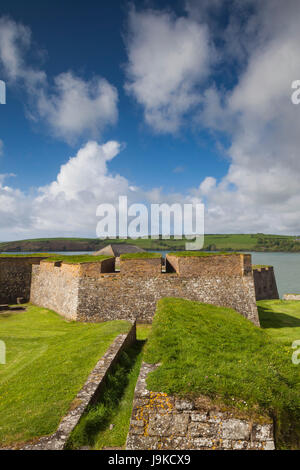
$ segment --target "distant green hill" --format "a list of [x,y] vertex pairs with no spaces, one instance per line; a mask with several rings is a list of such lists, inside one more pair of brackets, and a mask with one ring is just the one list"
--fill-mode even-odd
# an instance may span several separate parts
[[[44,238],[23,240],[0,243],[0,252],[20,252],[27,251],[31,252],[80,251],[96,251],[111,243],[118,243],[133,244],[147,250],[185,250],[185,239],[177,240],[172,237],[168,241],[161,238],[157,240],[147,239],[126,240],[122,239],[114,240],[102,240],[90,238]],[[294,236],[272,235],[259,233],[257,234],[209,234],[205,235],[204,249],[208,251],[269,251],[274,252],[278,251],[291,252],[300,252],[300,238]]]

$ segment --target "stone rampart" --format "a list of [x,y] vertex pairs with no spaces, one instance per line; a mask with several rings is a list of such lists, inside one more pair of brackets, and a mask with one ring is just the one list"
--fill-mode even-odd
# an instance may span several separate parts
[[251,255],[243,254],[210,254],[206,256],[180,256],[180,252],[179,255],[171,255],[167,254],[166,259],[166,268],[167,272],[176,272],[178,275],[191,277],[195,275],[208,278],[215,277],[228,277],[243,276],[249,274],[251,271]]
[[121,272],[115,272],[115,258],[95,262],[75,264],[35,257],[21,258],[0,258],[0,267],[5,266],[0,271],[2,303],[14,303],[17,297],[29,298],[32,303],[55,311],[69,319],[90,322],[95,322],[119,319],[133,320],[137,318],[139,322],[151,323],[156,309],[156,302],[163,297],[177,297],[232,308],[236,310],[255,324],[259,325],[250,255],[231,254],[191,257],[167,256],[167,272],[162,272],[162,258],[129,259],[121,260]]
[[264,266],[260,267],[253,267],[253,275],[255,287],[256,300],[264,300],[279,299],[279,296],[274,272],[274,268],[271,266]]
[[114,319],[131,319],[136,318],[140,322],[151,323],[156,309],[156,302],[163,297],[177,297],[232,308],[236,310],[255,324],[259,325],[255,296],[254,285],[252,276],[225,278],[220,277],[208,278],[196,276],[183,277],[172,273],[161,273],[155,276],[128,276],[120,273],[101,275],[97,278],[83,278],[79,280],[78,309],[78,321],[108,321]]
[[[163,273],[161,258],[138,259],[131,259],[121,260],[121,267],[120,272],[113,272],[114,266],[113,262],[103,263],[100,269],[98,263],[70,264],[44,261],[33,269],[31,296],[31,301],[37,305],[52,309],[71,319],[90,322],[107,321],[115,319],[121,319],[132,320],[136,318],[140,322],[151,323],[156,309],[156,302],[163,297],[177,297],[233,308],[257,325],[259,324],[251,265],[251,258],[245,255],[229,255],[198,258],[180,258],[178,271]],[[232,264],[229,263],[232,256]]]
[[162,257],[156,258],[150,258],[126,259],[128,258],[123,259],[121,255],[120,260],[120,270],[123,275],[130,276],[154,276],[160,274],[162,270]]
[[40,261],[44,259],[44,257],[24,257],[11,255],[10,257],[4,257],[0,256],[0,304],[13,304],[17,302],[17,298],[23,297],[27,302],[30,296],[30,292],[32,272],[32,265],[39,265]]
[[77,320],[78,304],[78,299],[80,272],[80,265],[67,264],[54,262],[44,262],[39,265],[32,266],[32,278],[30,300],[33,304],[49,309],[53,310],[67,318],[73,320]]

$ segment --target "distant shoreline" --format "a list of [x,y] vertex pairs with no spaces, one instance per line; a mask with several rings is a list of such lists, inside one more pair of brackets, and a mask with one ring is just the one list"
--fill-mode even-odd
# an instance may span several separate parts
[[[175,239],[172,237],[168,240],[160,238],[156,240],[146,238],[134,239],[112,239],[102,240],[90,238],[64,238],[47,238],[20,240],[0,243],[0,253],[8,253],[13,252],[17,253],[28,252],[35,253],[50,252],[56,252],[97,251],[109,244],[116,243],[133,244],[148,251],[170,251],[185,250],[186,239]],[[259,233],[255,234],[206,234],[204,240],[204,251],[232,251],[265,253],[269,252],[274,253],[300,253],[300,238],[295,236],[273,235]]]

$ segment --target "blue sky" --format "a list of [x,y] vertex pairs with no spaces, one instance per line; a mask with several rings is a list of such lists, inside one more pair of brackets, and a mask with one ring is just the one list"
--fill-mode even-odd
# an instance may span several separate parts
[[[266,0],[263,5],[256,0],[246,0],[242,3],[235,0],[205,0],[134,2],[110,1],[30,1],[2,0],[0,8],[0,77],[7,85],[7,104],[0,106],[0,240],[47,236],[95,236],[97,205],[103,202],[116,203],[118,196],[126,194],[131,202],[204,202],[206,206],[206,233],[247,232],[300,233],[298,177],[300,169],[298,154],[299,136],[297,117],[300,109],[290,103],[291,82],[300,76],[300,60],[297,53],[299,9],[298,1]],[[106,142],[114,142],[107,155]],[[271,13],[273,20],[271,28],[268,19]]]

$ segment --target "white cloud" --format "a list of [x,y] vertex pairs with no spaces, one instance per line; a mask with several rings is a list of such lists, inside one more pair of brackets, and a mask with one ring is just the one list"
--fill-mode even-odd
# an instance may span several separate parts
[[209,38],[206,26],[198,24],[190,18],[181,17],[176,19],[171,13],[148,10],[140,13],[132,9],[129,16],[129,32],[127,40],[128,62],[126,69],[127,77],[126,90],[136,98],[137,102],[143,106],[146,121],[156,132],[176,132],[182,123],[184,115],[195,107],[200,102],[200,96],[197,88],[208,75],[211,59],[212,51],[209,46]]
[[57,75],[52,86],[45,72],[41,69],[31,67],[28,63],[27,54],[37,51],[32,41],[30,29],[22,24],[18,23],[7,17],[0,17],[0,67],[3,71],[5,79],[13,86],[20,86],[26,91],[28,98],[28,116],[37,121],[42,121],[48,125],[53,135],[71,144],[78,138],[84,136],[98,138],[106,126],[116,123],[118,116],[117,104],[118,100],[117,90],[104,78],[96,76],[89,81],[77,76],[71,71]]
[[55,79],[54,91],[53,95],[42,89],[37,99],[38,113],[49,124],[55,135],[64,139],[69,142],[78,136],[88,133],[93,136],[99,135],[107,125],[116,123],[118,115],[117,107],[118,97],[117,90],[103,78],[97,77],[90,81],[86,81],[76,76],[71,72],[59,74]]
[[30,50],[32,41],[31,38],[31,32],[29,28],[20,23],[17,23],[8,17],[2,16],[0,19],[0,63],[8,80],[14,83],[22,82],[28,91],[32,91],[38,86],[44,83],[46,76],[43,70],[35,69],[26,63],[26,53]]
[[75,156],[70,158],[66,164],[62,165],[55,181],[48,185],[39,189],[39,194],[33,202],[33,209],[36,215],[35,225],[37,230],[56,232],[62,230],[71,233],[84,233],[95,234],[97,220],[96,215],[96,209],[99,204],[107,202],[115,204],[119,194],[126,194],[130,193],[128,180],[119,175],[111,175],[106,164],[120,152],[121,146],[118,142],[110,141],[102,146],[91,140],[79,150]]
[[127,196],[129,205],[133,203],[143,203],[147,205],[151,203],[169,203],[180,202],[184,203],[199,200],[197,195],[185,195],[178,193],[163,194],[162,188],[156,188],[146,191],[139,187],[131,185],[129,181],[121,175],[109,173],[109,162],[117,156],[122,149],[122,145],[116,141],[110,141],[101,145],[94,141],[89,141],[72,157],[61,167],[55,180],[48,185],[36,189],[35,193],[29,195],[19,190],[5,184],[5,178],[10,175],[0,175],[0,240],[5,240],[35,237],[68,236],[96,236],[96,226],[99,220],[96,216],[96,210],[99,204],[109,203],[118,208],[119,196]]
[[[208,231],[264,231],[278,233],[300,233],[300,196],[299,192],[300,164],[299,152],[300,144],[299,124],[300,120],[300,107],[291,104],[291,82],[300,77],[300,58],[298,50],[300,39],[299,25],[300,15],[300,3],[292,0],[285,4],[276,0],[264,2],[256,12],[255,20],[260,29],[260,36],[264,38],[263,45],[258,49],[249,49],[247,65],[240,74],[236,85],[230,92],[215,88],[207,91],[205,97],[205,105],[200,122],[208,128],[230,133],[231,143],[227,153],[230,163],[228,173],[206,197],[208,209],[207,226]],[[201,186],[207,184],[207,178],[195,193],[204,195]],[[272,16],[272,25],[268,20]]]
[[56,179],[48,185],[37,189],[35,195],[29,195],[19,190],[4,184],[4,174],[0,182],[0,218],[1,222],[0,239],[16,239],[30,234],[30,236],[39,235],[49,236],[77,234],[82,235],[96,236],[96,209],[99,204],[105,202],[116,203],[119,195],[131,193],[127,179],[119,175],[111,175],[106,164],[119,153],[122,147],[118,142],[110,141],[102,145],[91,140],[79,150],[75,156],[70,158],[66,164],[62,165]]
[[[118,142],[102,145],[91,141],[62,167],[55,181],[40,189],[38,195],[31,197],[4,184],[4,178],[0,179],[0,216],[3,228],[1,238],[20,238],[19,234],[54,235],[93,235],[96,227],[95,207],[102,202],[116,202],[119,195],[128,195],[131,202],[173,202],[206,201],[206,232],[247,232],[300,233],[300,195],[299,191],[300,165],[299,151],[300,145],[300,106],[291,105],[291,81],[300,78],[300,58],[297,47],[300,43],[300,3],[295,0],[267,0],[263,2],[248,0],[247,7],[251,6],[254,14],[243,15],[243,22],[238,22],[239,1],[228,2],[233,5],[226,31],[220,31],[220,25],[209,33],[202,22],[212,23],[203,13],[193,17],[177,18],[169,13],[149,10],[141,13],[131,11],[128,44],[127,89],[144,108],[146,122],[159,132],[175,132],[184,121],[185,114],[189,113],[190,120],[198,116],[199,128],[220,131],[230,138],[231,143],[227,151],[229,169],[224,177],[217,180],[214,175],[209,175],[187,194],[164,194],[162,188],[154,188],[147,192],[137,187],[120,175],[112,175],[109,171],[109,161],[121,150]],[[102,100],[101,93],[92,94],[90,84],[69,73],[63,81],[66,87],[55,84],[52,93],[45,86],[40,110],[45,109],[44,117],[56,133],[55,121],[62,123],[64,138],[70,139],[74,135],[94,128],[94,112],[103,125],[90,100]],[[217,43],[215,35],[224,40],[217,54],[218,60],[214,65],[228,77],[234,64],[235,81],[231,89],[218,82],[205,90],[207,73],[211,72],[209,54],[211,36]],[[72,114],[68,105],[73,84],[75,96],[80,95],[80,103],[88,102],[84,122],[67,118]],[[11,75],[18,76],[14,70],[20,70],[19,61],[10,61]],[[113,122],[114,113],[107,112],[108,122]],[[97,78],[91,85],[97,88],[101,79]],[[220,8],[221,2],[215,1],[214,8]],[[113,104],[113,93],[107,93],[111,98]],[[193,2],[195,12],[198,2]]]

